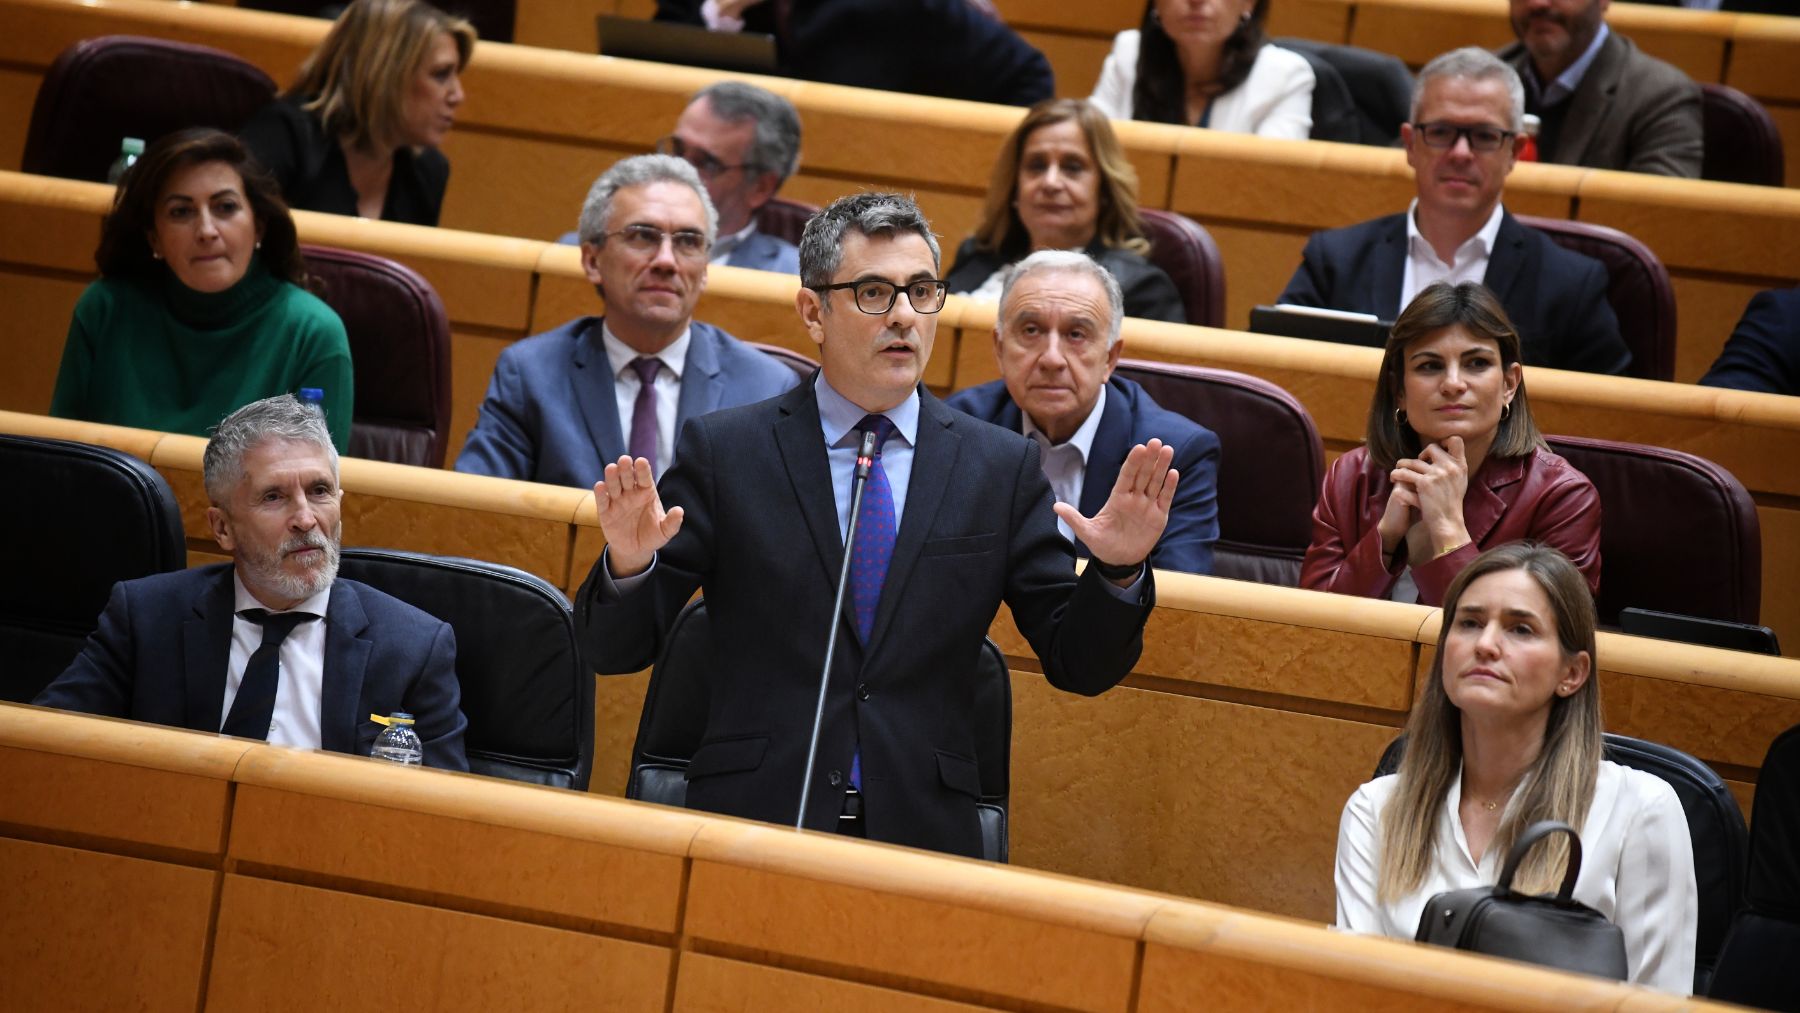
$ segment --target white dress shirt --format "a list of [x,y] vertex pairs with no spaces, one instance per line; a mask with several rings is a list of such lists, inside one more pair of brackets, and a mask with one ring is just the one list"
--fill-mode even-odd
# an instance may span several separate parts
[[[300,623],[283,639],[278,656],[279,669],[277,691],[267,742],[272,744],[308,749],[322,748],[321,707],[327,612],[330,586],[286,611],[311,613],[320,619]],[[240,689],[249,660],[263,641],[263,626],[234,615],[223,702],[220,716],[222,729]],[[234,613],[255,608],[269,610],[246,589],[234,570]]]
[[[1666,782],[1651,774],[1605,761],[1601,762],[1594,797],[1580,830],[1583,861],[1573,896],[1617,924],[1624,934],[1629,981],[1684,995],[1692,991],[1698,906],[1690,833],[1678,797]],[[1336,861],[1337,928],[1413,940],[1425,903],[1437,893],[1496,884],[1506,856],[1490,846],[1478,862],[1471,858],[1459,815],[1461,770],[1451,782],[1435,837],[1435,860],[1419,889],[1393,904],[1377,900],[1380,837],[1379,818],[1398,786],[1398,774],[1381,777],[1362,785],[1347,802],[1342,815]]]
[[[1089,414],[1071,437],[1062,444],[1054,444],[1037,426],[1028,414],[1021,411],[1022,433],[1039,444],[1041,455],[1040,462],[1057,501],[1079,508],[1084,489],[1085,470],[1097,430],[1104,413],[1107,395],[1106,385],[1102,383],[1095,403]],[[1067,523],[1059,516],[1057,520],[1057,528],[1067,540],[1074,541],[1074,535]]]
[[1419,232],[1416,222],[1417,199],[1415,197],[1406,215],[1407,254],[1399,305],[1403,311],[1423,289],[1438,281],[1459,284],[1465,282],[1483,283],[1504,214],[1503,206],[1497,202],[1489,218],[1479,230],[1454,251],[1452,262],[1446,263],[1440,259],[1429,241]]
[[[677,433],[676,424],[683,371],[692,329],[685,329],[676,340],[654,355],[662,364],[655,381],[657,429],[655,476],[660,477],[672,460]],[[641,355],[618,339],[603,321],[602,342],[614,376],[614,389],[621,430],[627,448],[632,444],[632,425],[637,397],[642,382],[630,364]]]

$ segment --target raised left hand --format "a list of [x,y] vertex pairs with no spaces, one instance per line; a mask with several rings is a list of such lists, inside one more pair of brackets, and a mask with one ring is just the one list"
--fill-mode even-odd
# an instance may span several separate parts
[[1170,467],[1175,449],[1156,438],[1136,446],[1129,452],[1107,501],[1090,520],[1070,504],[1056,503],[1053,509],[1096,560],[1115,565],[1138,565],[1147,559],[1165,529],[1179,473]]

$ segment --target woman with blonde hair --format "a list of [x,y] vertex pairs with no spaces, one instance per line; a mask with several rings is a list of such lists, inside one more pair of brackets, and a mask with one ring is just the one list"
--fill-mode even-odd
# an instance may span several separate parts
[[292,208],[433,226],[438,223],[450,166],[438,148],[452,126],[464,95],[460,79],[477,39],[472,25],[420,0],[353,0],[302,66],[298,78],[284,95],[257,113],[239,133],[247,146],[275,177]]
[[[1438,893],[1495,884],[1506,856],[1525,828],[1541,820],[1562,821],[1580,832],[1582,861],[1573,896],[1613,921],[1624,935],[1629,980],[1680,994],[1692,989],[1698,914],[1697,890],[1687,821],[1674,790],[1657,776],[1604,760],[1593,601],[1584,579],[1567,557],[1552,548],[1519,541],[1484,552],[1457,576],[1447,592],[1435,658],[1407,722],[1405,750],[1397,772],[1361,785],[1343,809],[1336,860],[1337,926],[1346,930],[1414,939],[1425,904]],[[1514,888],[1527,893],[1552,892],[1560,882],[1569,852],[1567,838],[1557,834],[1529,851],[1514,878]]]
[[1149,251],[1137,205],[1137,177],[1105,116],[1088,102],[1076,99],[1051,99],[1033,106],[1005,143],[993,171],[982,218],[973,236],[959,246],[946,280],[950,291],[997,302],[1006,267],[1040,249],[1070,249],[1083,251],[1113,274],[1122,287],[1125,315],[1186,324],[1184,304],[1171,278],[1144,257]]

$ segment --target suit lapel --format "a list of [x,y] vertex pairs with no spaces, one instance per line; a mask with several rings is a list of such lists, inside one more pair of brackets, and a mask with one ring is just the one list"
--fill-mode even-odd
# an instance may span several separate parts
[[900,526],[886,576],[868,649],[871,655],[880,643],[903,596],[904,588],[934,522],[945,491],[949,484],[960,448],[960,438],[952,429],[956,413],[920,386],[919,392],[920,408],[918,433]]
[[1105,504],[1117,479],[1121,464],[1131,447],[1131,416],[1128,391],[1118,382],[1109,381],[1105,409],[1088,455],[1083,481],[1083,488],[1078,508],[1084,516],[1091,517]]
[[[1522,274],[1525,258],[1524,246],[1526,238],[1523,226],[1509,213],[1503,212],[1502,221],[1495,238],[1495,247],[1491,253],[1483,281],[1503,305],[1512,305],[1513,290]],[[1515,325],[1521,322],[1515,319]]]
[[1626,55],[1624,41],[1613,31],[1602,44],[1600,50],[1575,93],[1565,100],[1571,104],[1556,142],[1558,160],[1567,164],[1579,164],[1612,105],[1619,86]]
[[223,699],[228,670],[234,617],[234,598],[233,567],[224,565],[214,581],[202,587],[193,600],[193,613],[183,624],[183,666],[186,698],[185,711],[187,727],[200,731],[219,732],[223,719]]
[[321,744],[325,750],[346,753],[356,753],[356,729],[363,716],[358,714],[366,668],[372,644],[360,636],[369,625],[355,585],[341,578],[333,582],[328,603],[320,712]]
[[695,323],[690,326],[690,339],[683,369],[675,426],[677,436],[687,420],[718,410],[724,393],[724,384],[720,376],[718,340],[705,325]]
[[1404,282],[1405,259],[1407,255],[1407,212],[1395,217],[1381,237],[1379,249],[1371,265],[1370,292],[1373,296],[1374,311],[1381,320],[1391,321],[1397,318],[1400,310],[1401,289]]
[[569,376],[575,403],[580,411],[601,465],[614,461],[626,453],[626,446],[618,413],[614,379],[601,339],[602,318],[590,318],[586,325],[575,334]]
[[1504,490],[1521,482],[1527,458],[1513,458],[1501,459],[1489,458],[1478,473],[1470,479],[1475,495],[1465,497],[1464,518],[1465,526],[1472,542],[1478,546],[1482,545],[1504,514],[1511,502]]
[[843,557],[842,539],[838,526],[832,480],[822,434],[822,425],[812,383],[802,383],[781,397],[774,429],[775,440],[794,496],[827,578],[835,584]]

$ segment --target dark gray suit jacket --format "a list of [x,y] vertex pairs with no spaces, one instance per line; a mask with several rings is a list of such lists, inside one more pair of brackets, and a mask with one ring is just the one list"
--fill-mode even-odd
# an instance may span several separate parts
[[[1679,69],[1644,53],[1619,32],[1611,31],[1577,88],[1554,151],[1540,151],[1540,159],[1547,162],[1693,178],[1700,177],[1703,156],[1701,95],[1698,86]],[[1530,58],[1522,43],[1513,43],[1498,54],[1524,77]]]

